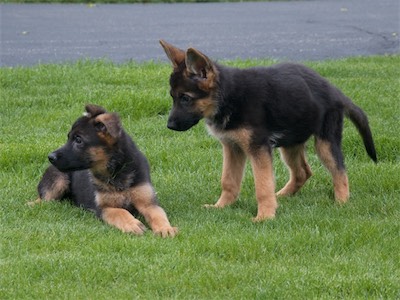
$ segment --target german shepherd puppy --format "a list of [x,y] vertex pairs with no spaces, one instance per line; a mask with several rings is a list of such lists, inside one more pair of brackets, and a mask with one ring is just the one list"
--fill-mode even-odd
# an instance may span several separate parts
[[165,212],[159,205],[150,178],[150,173],[148,161],[122,127],[118,115],[114,113],[108,113],[104,108],[94,105],[87,105],[85,115],[76,121],[68,135],[67,143],[57,150],[49,154],[48,158],[52,165],[45,172],[38,186],[39,199],[34,202],[47,201],[55,199],[71,198],[75,205],[94,211],[96,215],[109,224],[116,227],[122,231],[142,235],[146,229],[145,225],[132,215],[138,212],[142,214],[154,233],[163,237],[177,235],[177,228],[171,226]]
[[[230,68],[216,63],[199,51],[193,48],[184,51],[162,40],[161,44],[173,65],[173,71],[170,77],[170,93],[173,100],[173,106],[168,119],[168,128],[179,131],[185,131],[195,125],[203,118],[210,133],[219,139],[223,148],[222,192],[218,201],[210,207],[222,207],[232,204],[239,194],[246,157],[250,160],[254,177],[258,211],[254,221],[261,221],[275,216],[277,205],[276,196],[286,196],[295,194],[305,183],[312,173],[305,156],[305,143],[313,134],[317,153],[322,162],[332,175],[335,198],[341,204],[349,199],[349,185],[341,149],[343,115],[347,116],[354,123],[362,137],[368,155],[376,162],[376,153],[366,114],[338,89],[312,70],[302,65],[290,63],[279,64],[274,66],[243,69]],[[279,148],[281,156],[290,171],[290,178],[286,185],[275,194],[275,186],[272,165],[272,151],[275,147]]]

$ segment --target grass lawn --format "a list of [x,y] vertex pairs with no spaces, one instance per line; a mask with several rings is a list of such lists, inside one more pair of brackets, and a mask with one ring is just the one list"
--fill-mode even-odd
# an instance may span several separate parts
[[[298,195],[281,199],[276,219],[255,225],[250,220],[257,212],[253,180],[248,164],[240,198],[233,206],[222,210],[206,210],[201,205],[216,202],[220,192],[219,180],[222,166],[222,155],[219,143],[207,134],[202,123],[186,132],[172,132],[165,127],[170,104],[168,78],[171,68],[168,64],[154,63],[117,65],[107,62],[82,61],[73,64],[43,65],[26,68],[0,68],[0,75],[0,198],[1,204],[0,299],[254,299],[400,299],[400,293],[400,83],[400,56],[382,56],[307,63],[339,87],[368,113],[375,140],[379,162],[376,166],[368,157],[356,130],[350,122],[345,122],[343,146],[350,182],[351,200],[343,207],[334,203],[330,176],[318,160],[310,141],[308,157],[314,175]],[[85,103],[96,103],[120,114],[124,126],[150,161],[154,186],[172,224],[180,228],[180,234],[174,239],[155,238],[149,230],[142,238],[124,234],[98,220],[90,213],[72,206],[67,202],[55,202],[29,207],[25,203],[36,198],[36,186],[47,165],[47,154],[64,143],[71,123],[82,114]],[[277,186],[282,188],[288,177],[288,173],[276,152],[274,164]],[[270,65],[272,61],[232,61],[227,63],[234,66]]]

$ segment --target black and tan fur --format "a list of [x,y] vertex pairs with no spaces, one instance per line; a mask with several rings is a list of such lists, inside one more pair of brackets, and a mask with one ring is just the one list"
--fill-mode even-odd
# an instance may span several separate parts
[[[335,199],[342,204],[349,199],[349,185],[341,149],[343,119],[344,115],[350,118],[362,136],[367,153],[376,162],[376,153],[366,114],[338,89],[312,70],[302,65],[289,63],[279,64],[274,66],[240,69],[223,66],[212,61],[204,54],[192,47],[185,51],[163,41],[159,41],[173,65],[173,71],[170,77],[170,93],[173,99],[173,106],[168,119],[168,128],[180,131],[187,130],[204,118],[209,132],[220,140],[223,150],[222,191],[220,198],[212,207],[223,207],[233,203],[239,194],[246,158],[250,160],[254,177],[258,211],[255,222],[274,217],[278,206],[275,196],[286,196],[295,194],[305,183],[312,173],[305,156],[305,143],[311,136],[315,136],[315,146],[319,157],[333,177]],[[283,160],[289,169],[290,177],[286,185],[275,194],[275,186],[272,165],[272,151],[275,147],[279,148]]]
[[94,105],[87,105],[85,115],[76,121],[68,135],[68,142],[59,149],[49,154],[49,159],[52,164],[45,172],[38,186],[39,199],[35,203],[43,201],[58,200],[69,198],[77,205],[93,211],[105,222],[123,231],[139,235],[143,234],[146,228],[142,222],[135,218],[133,214],[139,212],[145,219],[155,234],[165,237],[177,235],[177,228],[171,226],[165,212],[159,205],[150,178],[150,173],[148,161],[122,127],[118,115],[114,113],[109,113],[101,107]]

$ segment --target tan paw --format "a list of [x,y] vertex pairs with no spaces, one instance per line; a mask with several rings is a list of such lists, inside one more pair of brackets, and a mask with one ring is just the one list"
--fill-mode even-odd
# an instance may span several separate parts
[[154,230],[154,234],[158,236],[160,236],[164,238],[169,237],[175,237],[178,233],[178,229],[177,227],[165,226],[166,227],[162,227],[156,230]]
[[278,197],[284,197],[293,195],[293,194],[283,189],[279,191],[276,193],[277,198]]
[[134,220],[129,220],[129,222],[117,226],[120,230],[126,233],[132,233],[136,235],[143,235],[144,233],[147,229],[145,225],[140,221],[136,219],[132,219]]
[[257,215],[256,217],[252,218],[252,221],[256,223],[272,219],[276,218],[275,217],[275,213],[273,213],[269,214]]
[[36,200],[25,203],[29,206],[33,206],[41,203],[45,201],[40,198],[37,198]]
[[222,208],[222,206],[215,204],[205,204],[201,207],[206,208]]

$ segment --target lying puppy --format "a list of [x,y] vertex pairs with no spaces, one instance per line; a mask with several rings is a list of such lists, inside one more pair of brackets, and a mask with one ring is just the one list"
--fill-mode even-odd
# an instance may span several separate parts
[[150,173],[148,161],[121,126],[119,116],[114,113],[108,113],[104,108],[94,105],[87,105],[85,115],[76,121],[68,135],[68,142],[59,149],[49,154],[48,158],[52,164],[45,172],[38,186],[39,198],[34,203],[56,199],[71,198],[74,204],[95,212],[97,216],[109,224],[116,227],[122,231],[142,235],[146,229],[145,225],[133,216],[136,212],[142,214],[154,233],[163,237],[174,236],[178,233],[177,228],[171,226],[164,210],[159,205],[150,178]]

